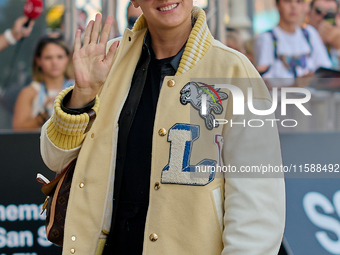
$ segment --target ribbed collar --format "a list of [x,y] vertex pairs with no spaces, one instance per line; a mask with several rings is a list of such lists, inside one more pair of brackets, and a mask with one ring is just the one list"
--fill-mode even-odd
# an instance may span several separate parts
[[[194,6],[192,10],[192,20],[194,21],[194,25],[187,42],[176,73],[176,76],[184,73],[191,69],[205,54],[209,48],[211,44],[213,38],[207,26],[205,12],[198,7]],[[138,18],[133,28],[133,31],[138,31],[147,28],[147,22],[143,14]]]

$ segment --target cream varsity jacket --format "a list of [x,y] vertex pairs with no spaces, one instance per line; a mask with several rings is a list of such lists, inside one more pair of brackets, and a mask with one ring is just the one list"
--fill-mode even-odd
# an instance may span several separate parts
[[[254,108],[263,110],[271,108],[271,98],[259,75],[246,57],[213,39],[208,29],[203,11],[194,6],[193,15],[196,20],[175,76],[164,78],[159,97],[153,130],[150,199],[145,228],[143,251],[144,255],[160,254],[165,255],[183,254],[208,255],[272,255],[277,254],[283,235],[285,220],[285,195],[283,175],[279,174],[274,176],[254,175],[238,171],[246,166],[281,165],[280,145],[275,122],[257,128],[247,122],[254,119],[275,119],[274,115],[256,116],[248,108],[248,88],[252,89],[251,97]],[[78,157],[72,184],[65,225],[63,254],[96,254],[99,240],[110,229],[119,115],[128,94],[133,73],[141,52],[142,43],[147,27],[145,19],[142,15],[132,31],[126,30],[122,38],[113,65],[94,108],[98,115],[88,134],[82,135],[89,120],[87,113],[77,116],[64,113],[60,108],[60,101],[68,90],[61,92],[56,101],[54,116],[42,127],[41,140],[41,153],[45,163],[53,171],[60,172],[73,158]],[[234,114],[234,103],[241,98],[227,88],[216,89],[217,82],[235,85],[243,93],[244,115]],[[235,176],[228,172],[217,173],[217,167],[230,166],[240,174]],[[206,105],[206,110],[202,111],[202,105]]]

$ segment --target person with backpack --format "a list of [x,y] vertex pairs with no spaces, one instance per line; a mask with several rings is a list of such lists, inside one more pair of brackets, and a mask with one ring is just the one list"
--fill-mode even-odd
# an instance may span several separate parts
[[276,0],[276,5],[280,15],[280,20],[278,25],[271,30],[261,34],[257,39],[256,44],[256,68],[264,78],[293,78],[310,76],[320,67],[330,67],[331,63],[324,45],[316,29],[309,25],[300,27],[299,23],[304,13],[304,0]]

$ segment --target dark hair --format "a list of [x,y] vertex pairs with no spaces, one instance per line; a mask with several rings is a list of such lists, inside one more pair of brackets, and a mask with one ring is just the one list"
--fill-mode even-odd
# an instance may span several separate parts
[[[316,0],[311,0],[310,6],[312,9]],[[336,2],[337,6],[337,11],[339,8],[339,1],[338,0],[334,0],[332,1]]]
[[[40,58],[44,49],[48,44],[52,43],[61,47],[69,57],[71,53],[67,46],[65,42],[64,42],[59,38],[44,37],[42,38],[41,38],[36,47],[33,58],[32,63],[32,77],[34,81],[42,82],[44,81],[44,77],[41,69],[38,65],[36,61],[36,58]],[[65,75],[66,78],[71,78],[72,76],[69,70],[67,70],[71,68],[67,68]]]

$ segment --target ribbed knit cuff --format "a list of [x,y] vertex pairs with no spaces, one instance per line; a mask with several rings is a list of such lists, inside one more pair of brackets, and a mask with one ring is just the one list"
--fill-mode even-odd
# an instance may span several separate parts
[[[54,108],[54,114],[50,119],[47,126],[47,134],[52,143],[59,148],[67,150],[75,148],[79,146],[83,141],[86,135],[84,133],[87,126],[89,122],[89,115],[86,113],[75,115],[64,112],[61,108],[61,103],[66,94],[74,88],[72,86],[68,88],[63,90],[57,97],[55,101]],[[98,114],[99,106],[99,99],[96,95],[95,105],[91,108]]]

